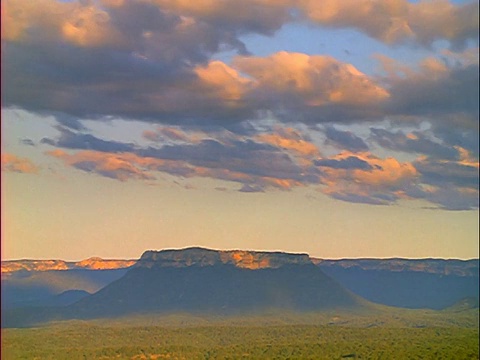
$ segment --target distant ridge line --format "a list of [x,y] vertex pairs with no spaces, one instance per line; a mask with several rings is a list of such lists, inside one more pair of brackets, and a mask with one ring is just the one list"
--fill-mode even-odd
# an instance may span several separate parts
[[470,274],[478,273],[479,263],[479,258],[469,259],[415,258],[416,259],[398,257],[386,258],[354,258],[328,259],[311,256],[303,252],[298,253],[283,251],[250,250],[232,249],[228,250],[214,249],[198,246],[180,248],[168,248],[156,250],[146,250],[139,259],[103,259],[99,257],[92,257],[79,261],[20,259],[22,260],[2,260],[1,265],[2,276],[7,276],[13,272],[21,271],[82,270],[109,270],[129,268],[133,266],[140,267],[166,267],[170,266],[181,267],[195,265],[204,266],[216,264],[229,264],[239,267],[253,269],[274,268],[288,264],[313,264],[324,268],[333,266],[347,269],[357,267],[367,270],[416,271],[445,274],[458,272],[456,268],[468,266]]

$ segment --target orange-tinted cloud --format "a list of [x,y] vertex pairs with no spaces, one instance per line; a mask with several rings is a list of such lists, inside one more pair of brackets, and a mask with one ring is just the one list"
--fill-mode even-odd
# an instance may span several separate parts
[[26,0],[7,0],[2,3],[2,25],[2,38],[12,41],[29,41],[41,39],[45,41],[55,41],[62,40],[83,47],[93,47],[119,45],[124,41],[119,32],[111,22],[109,13],[91,3],[73,2],[61,2],[53,0],[41,0],[33,2]]
[[378,189],[392,187],[397,187],[412,180],[418,175],[416,169],[411,163],[405,162],[401,163],[396,159],[391,157],[384,159],[379,158],[369,153],[357,153],[353,154],[348,152],[344,152],[330,158],[336,160],[344,160],[351,156],[354,156],[369,165],[368,169],[355,168],[347,169],[324,168],[323,170],[328,174],[327,180],[333,184],[343,179],[347,179],[357,184],[374,187]]
[[302,138],[299,132],[292,128],[279,128],[280,131],[276,133],[265,133],[255,136],[255,139],[260,142],[270,144],[277,147],[291,151],[300,155],[310,156],[313,155],[318,155],[319,151],[316,145]]
[[204,66],[195,67],[195,72],[199,78],[205,90],[208,91],[208,95],[217,98],[222,99],[233,106],[244,97],[245,92],[246,92],[251,81],[243,77],[234,69],[220,61],[213,61]]
[[324,193],[335,198],[346,201],[376,204],[387,204],[394,203],[398,198],[403,197],[402,189],[408,189],[414,185],[419,175],[416,169],[411,163],[405,162],[402,163],[393,158],[381,159],[369,153],[354,153],[344,152],[328,159],[331,162],[322,161],[315,162],[320,166],[323,173],[322,179],[324,186],[321,190]]
[[95,173],[122,181],[134,178],[139,179],[152,179],[155,178],[140,167],[143,165],[148,165],[148,162],[138,158],[132,154],[118,154],[93,151],[83,151],[73,154],[69,154],[59,149],[47,152],[48,155],[58,158],[63,160],[66,164],[87,172]]
[[7,153],[3,153],[1,156],[1,163],[2,171],[8,171],[22,173],[33,173],[35,174],[39,172],[39,167],[26,158],[22,158],[15,156],[17,155]]
[[265,89],[272,93],[289,94],[301,98],[307,106],[320,106],[328,104],[363,105],[381,102],[389,97],[388,91],[375,83],[352,65],[340,62],[330,56],[314,56],[298,53],[290,53],[283,51],[264,58],[258,57],[236,57],[232,65],[241,71],[251,76],[259,89]]
[[339,28],[344,27],[352,27],[364,32],[372,37],[389,44],[412,41],[426,45],[430,44],[437,39],[445,39],[454,42],[462,42],[478,33],[479,22],[478,17],[478,2],[473,2],[460,5],[456,5],[446,0],[430,1],[421,1],[417,3],[412,3],[407,0],[324,0],[320,1],[312,0],[299,0],[299,8],[303,10],[306,17],[313,21],[323,25]]

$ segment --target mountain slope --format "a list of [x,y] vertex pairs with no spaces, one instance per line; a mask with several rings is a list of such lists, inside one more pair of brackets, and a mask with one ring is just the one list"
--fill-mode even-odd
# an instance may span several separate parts
[[43,304],[54,296],[69,290],[82,290],[91,293],[95,292],[115,280],[123,276],[127,271],[127,269],[95,270],[85,269],[72,269],[70,270],[24,271],[26,270],[11,272],[6,276],[2,276],[2,300],[1,305],[2,309],[26,306],[39,306]]
[[419,308],[442,309],[466,297],[479,297],[479,260],[458,260],[424,259],[419,260],[403,259],[361,259],[327,260],[314,259],[313,261],[327,274],[351,291],[370,301],[391,306],[410,308]]
[[345,289],[311,262],[307,254],[292,254],[236,251],[226,252],[197,248],[155,252],[146,252],[134,267],[128,270],[124,276],[91,295],[84,298],[74,304],[58,309],[19,310],[8,313],[4,323],[8,326],[22,325],[54,319],[83,319],[121,316],[138,313],[172,313],[179,312],[217,314],[234,314],[261,313],[268,310],[279,309],[294,311],[319,311],[333,309],[361,309],[367,306],[367,302]]

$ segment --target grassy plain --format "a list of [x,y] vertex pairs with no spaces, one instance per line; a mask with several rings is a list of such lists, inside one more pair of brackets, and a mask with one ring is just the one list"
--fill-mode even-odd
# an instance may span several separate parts
[[156,315],[137,316],[120,319],[81,321],[65,321],[32,328],[2,330],[2,359],[195,359],[428,359],[479,359],[479,344],[478,309],[459,312],[446,312],[398,309],[372,313],[356,314],[331,312],[327,313],[303,314],[274,313],[260,316],[237,316],[225,317],[185,315],[179,314],[166,316]]

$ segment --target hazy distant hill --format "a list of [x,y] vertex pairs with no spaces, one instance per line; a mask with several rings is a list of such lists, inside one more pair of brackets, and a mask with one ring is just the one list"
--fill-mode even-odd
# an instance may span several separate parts
[[104,259],[93,257],[77,262],[71,262],[60,260],[34,260],[28,259],[5,261],[1,261],[2,308],[7,308],[27,306],[38,306],[57,302],[56,295],[69,290],[79,290],[91,293],[95,292],[125,274],[127,269],[136,263],[136,260],[112,259]]
[[79,290],[93,293],[97,291],[113,281],[123,276],[128,270],[121,268],[120,269],[102,270],[75,269],[69,270],[27,271],[24,270],[12,272],[5,276],[2,273],[2,289],[1,308],[10,308],[26,306],[39,306],[51,302],[55,302],[55,296],[69,290]]
[[326,274],[331,276],[348,289],[370,301],[392,306],[411,308],[420,308],[441,309],[449,306],[466,297],[479,298],[479,259],[470,260],[414,259],[356,259],[330,260],[312,259]]

